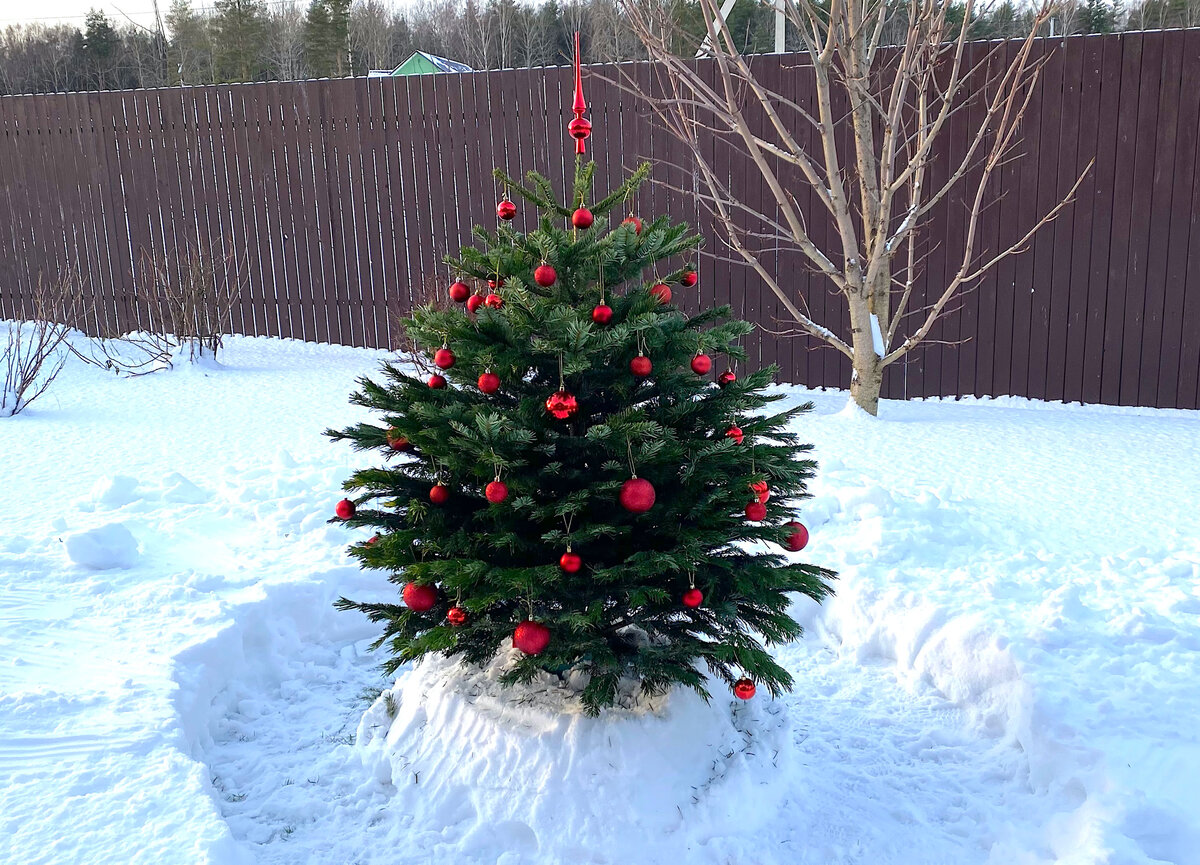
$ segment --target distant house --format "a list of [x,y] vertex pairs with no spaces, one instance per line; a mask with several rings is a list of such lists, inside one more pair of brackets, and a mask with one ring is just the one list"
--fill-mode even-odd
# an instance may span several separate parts
[[372,70],[368,72],[368,77],[384,77],[427,74],[443,72],[458,73],[475,71],[465,64],[423,52],[418,50],[393,70]]

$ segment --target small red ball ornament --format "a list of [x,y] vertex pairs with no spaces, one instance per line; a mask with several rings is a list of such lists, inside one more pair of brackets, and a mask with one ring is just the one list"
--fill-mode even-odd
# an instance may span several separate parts
[[765,504],[770,498],[770,491],[767,481],[759,481],[751,484],[749,488],[756,494],[758,501]]
[[566,390],[560,390],[549,397],[546,402],[546,408],[554,417],[560,420],[566,419],[577,411],[578,405],[576,398]]
[[388,444],[393,450],[400,451],[404,451],[411,450],[411,444],[408,439],[402,436],[394,427],[390,427],[386,434],[386,439]]
[[638,378],[645,378],[651,374],[653,367],[651,360],[646,356],[640,354],[630,361],[629,368],[631,373]]
[[466,302],[466,305],[468,312],[473,314],[477,312],[478,308],[484,303],[484,296],[480,294],[472,294]]
[[736,381],[738,379],[731,369],[728,369],[719,375],[718,380],[719,386],[724,387]]
[[660,304],[669,304],[672,298],[672,293],[669,286],[662,283],[658,283],[651,288],[650,293],[658,300]]
[[455,302],[461,303],[466,302],[470,295],[470,289],[466,284],[460,281],[457,281],[449,287],[449,297]]
[[611,320],[613,316],[613,311],[611,307],[606,304],[600,304],[593,309],[591,317],[594,322],[600,325],[607,325]]
[[497,480],[487,484],[485,488],[485,496],[488,501],[494,504],[501,503],[507,499],[509,492],[507,485],[501,481]]
[[550,631],[545,625],[531,620],[525,620],[518,624],[514,631],[513,640],[513,646],[526,654],[535,656],[540,654],[548,647],[550,640]]
[[748,520],[756,522],[762,521],[766,516],[767,511],[765,505],[758,500],[754,500],[746,505],[745,510],[745,515]]
[[680,284],[686,287],[694,287],[698,281],[698,274],[693,270],[685,270],[680,279]]
[[557,279],[557,274],[555,269],[551,266],[547,264],[542,264],[534,270],[534,280],[540,286],[545,287],[549,287],[553,285]]
[[644,513],[650,510],[655,503],[656,495],[653,485],[644,478],[631,478],[622,485],[619,497],[620,504],[628,511],[635,513]]
[[809,540],[809,533],[806,527],[801,523],[797,521],[790,521],[784,525],[795,529],[788,537],[787,544],[788,549],[793,552],[799,552],[805,548]]
[[504,286],[505,282],[503,278],[496,277],[498,278],[492,278],[488,280],[488,286],[492,289],[496,289]]
[[737,444],[741,444],[744,439],[744,433],[738,426],[731,426],[725,431],[725,436],[734,440]]
[[353,518],[356,513],[356,506],[351,500],[344,498],[335,504],[335,513],[337,517],[343,520],[347,520]]
[[450,498],[450,492],[447,487],[439,483],[430,488],[429,497],[431,502],[437,505],[444,504]]
[[576,573],[582,568],[582,558],[569,550],[560,557],[559,564],[561,570],[567,573]]
[[499,376],[490,371],[486,371],[479,376],[477,383],[479,390],[486,394],[491,394],[499,390],[501,384]]
[[402,595],[405,605],[415,612],[426,612],[435,605],[437,597],[437,589],[431,586],[412,583],[408,583],[403,590]]
[[698,375],[704,375],[711,371],[712,365],[711,358],[702,352],[698,352],[693,358],[691,362],[691,369]]
[[445,388],[447,384],[445,377],[439,374],[432,374],[428,380],[428,386],[432,389],[438,389]]
[[448,348],[444,347],[437,350],[434,356],[434,361],[435,365],[442,369],[448,369],[453,367],[456,361],[456,357],[453,351]]
[[503,305],[503,299],[498,294],[490,293],[485,298],[484,303],[487,307],[499,310]]
[[685,607],[692,608],[697,608],[703,603],[703,593],[698,589],[692,588],[683,593],[682,602]]
[[366,546],[373,546],[379,541],[380,537],[378,534],[376,534],[366,541]]
[[458,606],[454,606],[449,609],[447,613],[447,621],[451,626],[458,627],[464,624],[467,619],[467,612]]
[[747,678],[742,678],[735,683],[733,691],[735,696],[739,699],[744,700],[748,700],[754,697],[756,692],[756,687],[753,681]]
[[505,198],[498,203],[496,211],[499,218],[506,221],[511,220],[515,217],[517,211],[517,207],[512,201]]
[[584,207],[579,207],[572,215],[571,220],[574,227],[580,229],[586,229],[591,227],[594,222],[594,216],[591,211]]
[[632,226],[636,234],[640,234],[642,231],[643,225],[641,220],[637,216],[631,215],[623,220],[622,225],[628,225]]

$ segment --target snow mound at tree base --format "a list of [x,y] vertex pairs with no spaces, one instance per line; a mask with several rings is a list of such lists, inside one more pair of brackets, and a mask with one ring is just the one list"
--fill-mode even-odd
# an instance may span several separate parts
[[626,697],[624,705],[591,719],[576,708],[573,686],[549,675],[528,685],[502,689],[497,679],[509,657],[502,652],[488,669],[469,668],[442,658],[426,660],[377,700],[361,719],[356,748],[374,781],[395,787],[390,810],[411,816],[414,845],[456,841],[462,853],[488,861],[507,861],[497,856],[539,853],[553,861],[591,862],[650,861],[657,855],[679,854],[680,829],[693,838],[745,836],[782,807],[794,753],[792,724],[782,704],[763,697],[744,703],[725,697],[720,683],[713,682],[714,700],[708,705],[694,692],[677,689],[658,699]]

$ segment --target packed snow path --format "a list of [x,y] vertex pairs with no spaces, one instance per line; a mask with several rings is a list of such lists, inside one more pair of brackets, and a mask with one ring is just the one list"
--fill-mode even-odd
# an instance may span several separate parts
[[[708,729],[766,736],[787,759],[715,747],[701,772],[703,793],[672,786],[671,776],[597,794],[655,802],[676,811],[671,831],[644,849],[533,820],[488,824],[470,796],[426,795],[401,774],[380,780],[378,759],[354,744],[356,727],[383,682],[365,649],[374,627],[329,607],[337,594],[387,593],[343,556],[348,533],[325,523],[342,479],[360,457],[319,435],[358,416],[345,400],[356,376],[374,369],[381,353],[279,341],[234,339],[220,369],[184,369],[127,381],[74,365],[26,415],[1,421],[0,580],[0,863],[124,863],[650,861],[670,850],[691,863],[1200,862],[1200,492],[1200,416],[1182,412],[1043,405],[1018,400],[885,404],[882,422],[844,411],[844,394],[819,394],[799,429],[816,445],[822,472],[804,509],[814,540],[802,556],[841,571],[836,600],[797,610],[809,627],[808,639],[779,653],[798,682],[786,700],[735,707],[722,695],[706,712],[680,700],[660,729],[702,737]],[[536,737],[510,742],[532,766],[550,759]],[[741,825],[718,819],[722,803],[761,812]],[[584,788],[562,807],[595,807]],[[412,728],[415,747],[439,732]],[[462,772],[482,743],[463,747]]]

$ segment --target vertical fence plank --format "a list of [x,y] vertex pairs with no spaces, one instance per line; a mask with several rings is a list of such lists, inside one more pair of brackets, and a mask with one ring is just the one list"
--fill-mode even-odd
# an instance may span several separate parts
[[[1064,83],[1064,39],[1044,40],[1045,62],[1041,72],[1038,102],[1029,106],[1029,116],[1036,118],[1038,138],[1035,177],[1034,209],[1029,226],[1052,210],[1059,200],[1057,180],[1060,174],[1060,153],[1064,145],[1061,126]],[[1029,251],[1022,256],[1031,263],[1028,291],[1030,303],[1030,319],[1027,382],[1022,391],[1025,395],[1040,400],[1047,399],[1051,390],[1048,379],[1048,357],[1052,340],[1062,340],[1062,333],[1051,334],[1051,297],[1055,290],[1054,265],[1058,253],[1055,246],[1055,225],[1049,225],[1039,230],[1034,238]],[[1061,399],[1061,385],[1056,389]]]

